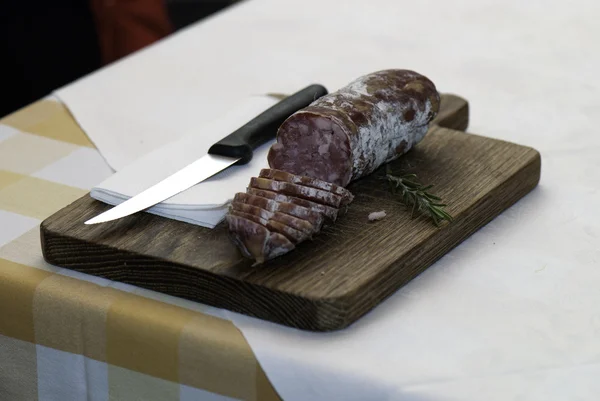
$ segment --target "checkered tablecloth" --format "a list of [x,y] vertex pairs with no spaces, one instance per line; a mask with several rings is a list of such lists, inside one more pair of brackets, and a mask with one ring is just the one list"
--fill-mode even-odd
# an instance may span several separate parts
[[275,400],[279,399],[242,334],[231,322],[208,313],[202,305],[49,265],[42,258],[39,236],[39,225],[42,220],[83,195],[112,172],[62,104],[52,99],[44,99],[0,120],[0,401],[141,400],[148,401],[195,400]]

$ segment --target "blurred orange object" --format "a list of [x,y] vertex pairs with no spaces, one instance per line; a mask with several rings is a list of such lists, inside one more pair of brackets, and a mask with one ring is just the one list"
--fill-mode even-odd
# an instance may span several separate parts
[[108,64],[155,42],[172,33],[173,29],[164,0],[90,0],[91,8],[95,18],[103,64]]

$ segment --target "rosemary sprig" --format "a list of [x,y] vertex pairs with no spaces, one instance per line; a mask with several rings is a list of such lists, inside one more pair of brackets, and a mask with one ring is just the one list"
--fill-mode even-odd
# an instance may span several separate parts
[[433,185],[424,186],[417,182],[415,174],[408,174],[401,176],[397,176],[393,175],[389,163],[386,167],[386,173],[385,178],[390,184],[392,192],[400,192],[402,203],[411,208],[411,217],[414,217],[415,213],[419,212],[429,215],[437,227],[443,220],[452,221],[452,216],[442,209],[448,205],[441,203],[441,199],[427,191],[433,187]]

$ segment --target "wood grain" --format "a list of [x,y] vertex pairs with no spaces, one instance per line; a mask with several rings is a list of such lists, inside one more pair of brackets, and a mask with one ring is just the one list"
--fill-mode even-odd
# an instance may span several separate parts
[[[84,221],[110,208],[86,195],[49,218],[41,224],[41,238],[44,256],[49,263],[170,294],[302,329],[317,331],[337,330],[348,326],[411,280],[446,253],[533,189],[539,181],[541,164],[540,154],[532,148],[462,132],[468,125],[469,104],[459,96],[443,95],[441,113],[424,140],[406,155],[391,165],[399,173],[416,173],[422,182],[435,184],[433,191],[444,199],[455,220],[438,228],[425,218],[412,219],[397,197],[390,194],[381,170],[348,186],[356,198],[335,225],[326,227],[314,240],[302,243],[293,251],[262,266],[251,267],[251,261],[244,259],[228,238],[226,227],[222,224],[212,230],[143,213],[100,225],[83,225]],[[387,211],[387,218],[374,223],[367,222],[368,213],[381,210]]]

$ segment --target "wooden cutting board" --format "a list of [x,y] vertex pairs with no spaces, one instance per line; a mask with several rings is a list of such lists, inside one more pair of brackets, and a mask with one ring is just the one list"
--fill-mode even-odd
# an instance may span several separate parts
[[[410,219],[410,214],[382,179],[383,169],[348,186],[355,196],[346,213],[332,226],[325,228],[314,240],[302,243],[293,251],[262,266],[253,267],[249,260],[244,259],[228,238],[226,227],[222,223],[213,230],[144,213],[98,225],[83,225],[84,221],[108,209],[106,205],[86,195],[45,220],[41,225],[41,240],[44,257],[51,264],[189,299],[302,329],[317,331],[337,330],[350,325],[534,188],[540,179],[541,157],[533,148],[462,132],[468,125],[468,103],[458,96],[443,95],[440,114],[424,140],[406,155],[391,164],[396,173],[417,173],[421,182],[435,185],[432,191],[449,204],[447,209],[454,217],[454,221],[437,228],[426,218]],[[388,217],[375,223],[368,223],[369,212],[385,210]]]

